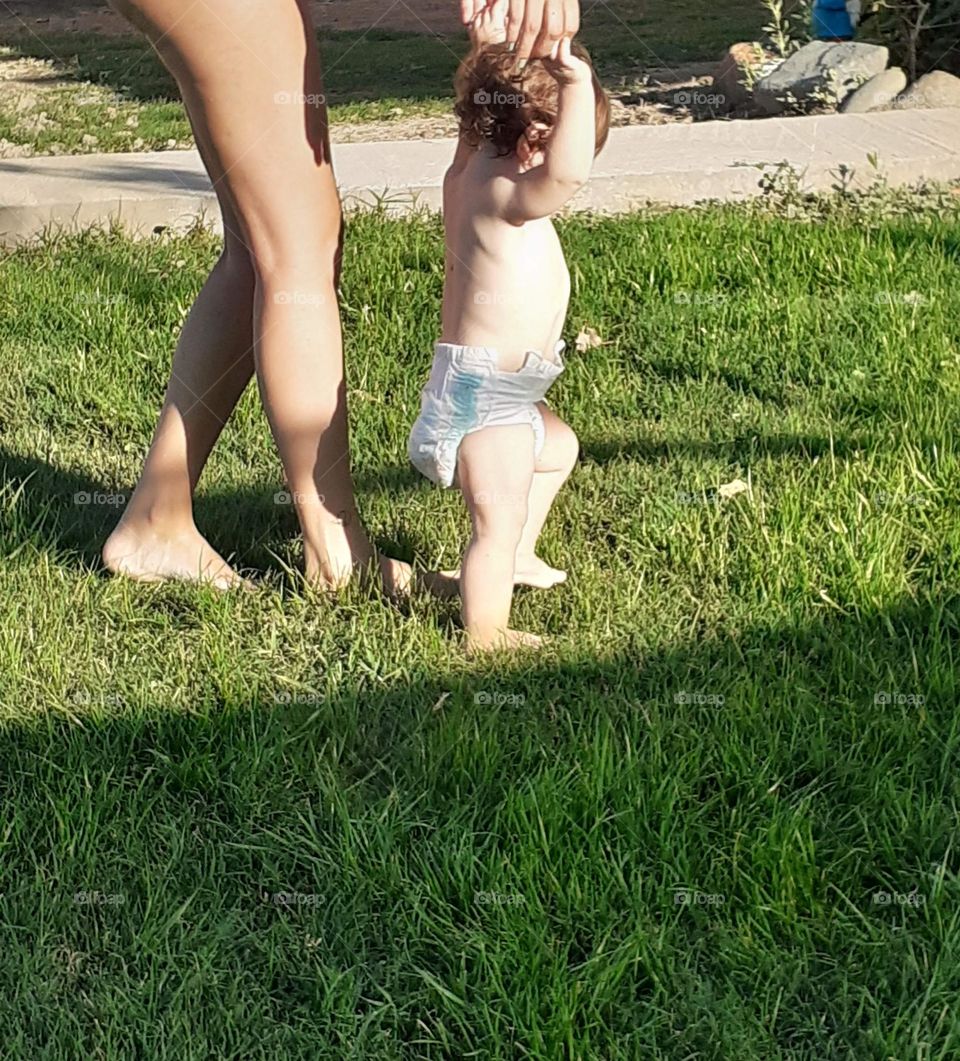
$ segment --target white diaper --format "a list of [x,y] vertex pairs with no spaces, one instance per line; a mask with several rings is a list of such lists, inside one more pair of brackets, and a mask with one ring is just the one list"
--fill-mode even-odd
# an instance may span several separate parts
[[421,412],[410,434],[408,452],[413,465],[427,478],[447,488],[453,486],[459,447],[465,435],[486,427],[529,424],[533,430],[536,455],[541,452],[544,442],[543,418],[536,404],[543,399],[553,383],[563,370],[562,352],[565,345],[562,341],[555,346],[555,361],[546,360],[537,351],[529,351],[521,368],[514,373],[497,370],[497,351],[488,347],[471,347],[445,343],[436,343],[432,372],[421,396]]

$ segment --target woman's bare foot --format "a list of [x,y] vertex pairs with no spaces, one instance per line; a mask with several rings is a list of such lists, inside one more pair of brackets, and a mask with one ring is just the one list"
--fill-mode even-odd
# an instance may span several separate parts
[[516,561],[514,580],[515,585],[523,585],[543,589],[548,589],[567,581],[567,572],[561,569],[553,568],[538,557],[534,555],[529,557],[518,557]]
[[308,550],[305,566],[305,578],[308,583],[324,590],[335,591],[346,588],[352,577],[358,576],[362,584],[382,593],[391,600],[409,596],[412,573],[411,565],[364,548],[360,556],[347,554],[335,562],[329,554],[322,561]]
[[431,594],[442,600],[453,599],[460,596],[460,569],[444,571],[425,571],[417,575],[418,579]]
[[143,582],[153,583],[170,580],[202,583],[220,590],[226,590],[251,586],[210,545],[194,526],[174,533],[162,533],[148,525],[137,525],[121,520],[104,545],[102,552],[103,563],[111,573]]
[[520,649],[540,649],[543,645],[543,639],[533,634],[509,629],[489,635],[478,635],[467,633],[466,638],[466,650],[469,655],[501,651],[512,651]]
[[389,599],[401,599],[409,596],[412,579],[412,570],[411,565],[378,553],[380,582],[384,593]]

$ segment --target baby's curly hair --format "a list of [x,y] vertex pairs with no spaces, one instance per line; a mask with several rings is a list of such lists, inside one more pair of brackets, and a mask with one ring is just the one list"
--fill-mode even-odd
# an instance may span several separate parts
[[[520,74],[517,70],[516,55],[501,43],[473,51],[460,63],[455,80],[456,103],[455,112],[460,122],[460,133],[472,147],[489,142],[501,158],[514,154],[519,137],[534,123],[541,123],[551,129],[555,123],[558,111],[559,91],[557,80],[550,74],[542,60],[531,59]],[[592,67],[588,53],[579,43],[573,42],[571,48],[573,54],[590,65],[596,104],[596,154],[600,153],[607,140],[610,124],[610,102]]]

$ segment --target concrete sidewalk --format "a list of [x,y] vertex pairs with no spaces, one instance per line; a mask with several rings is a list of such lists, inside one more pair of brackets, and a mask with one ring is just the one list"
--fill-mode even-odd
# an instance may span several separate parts
[[[804,174],[805,187],[824,190],[834,183],[839,165],[855,170],[855,183],[869,183],[879,171],[893,186],[928,180],[960,180],[960,108],[658,126],[636,126],[612,130],[609,145],[598,161],[590,184],[575,202],[578,207],[610,212],[624,211],[646,202],[685,205],[704,199],[735,201],[758,193],[759,165],[786,161]],[[116,219],[135,232],[148,233],[158,226],[183,226],[202,214],[217,223],[216,200],[196,151],[139,154],[93,155],[0,161],[0,241],[10,243],[35,235],[47,225],[75,227]],[[347,205],[386,197],[394,209],[408,209],[414,202],[439,207],[443,173],[453,154],[453,140],[341,144],[334,147],[338,181]],[[874,170],[867,156],[876,156],[878,170]]]

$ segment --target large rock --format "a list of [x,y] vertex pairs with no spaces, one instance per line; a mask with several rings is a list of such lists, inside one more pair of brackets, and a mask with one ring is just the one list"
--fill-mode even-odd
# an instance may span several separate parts
[[960,78],[943,71],[934,71],[919,78],[906,92],[899,96],[892,109],[900,110],[926,108],[960,107]]
[[719,63],[713,75],[713,93],[721,99],[720,109],[728,111],[741,109],[751,103],[753,96],[751,84],[780,63],[769,53],[755,43],[739,43],[731,46]]
[[857,42],[832,43],[827,41],[812,41],[801,48],[758,82],[755,88],[755,99],[767,114],[779,113],[795,104],[803,106],[817,101],[818,95],[835,95],[841,101],[861,84],[871,79],[886,68],[889,56],[888,48]]
[[843,113],[867,113],[872,111],[891,109],[896,103],[907,84],[907,77],[903,70],[897,67],[891,67],[872,78],[847,97],[840,108]]

